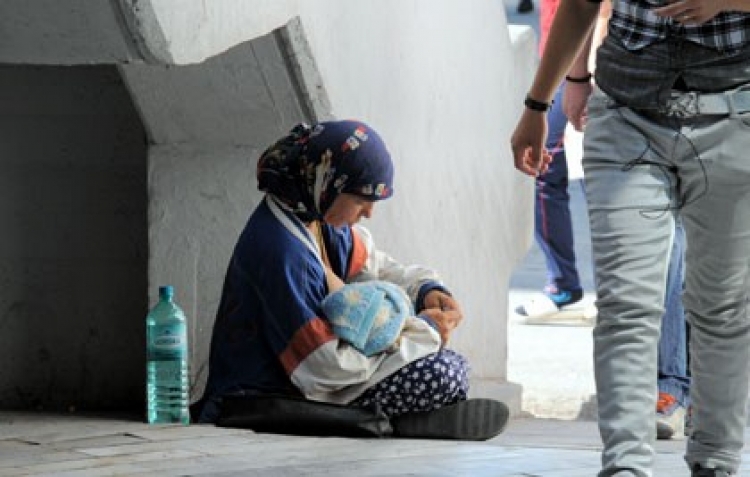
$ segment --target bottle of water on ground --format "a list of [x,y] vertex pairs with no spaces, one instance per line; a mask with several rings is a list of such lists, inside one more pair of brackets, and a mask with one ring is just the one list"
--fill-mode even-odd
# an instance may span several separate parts
[[179,423],[185,425],[189,424],[189,380],[187,363],[188,355],[186,321],[184,313],[173,300],[174,290],[172,286],[161,286],[159,290],[159,301],[150,311],[147,316],[147,419],[150,424],[161,423]]

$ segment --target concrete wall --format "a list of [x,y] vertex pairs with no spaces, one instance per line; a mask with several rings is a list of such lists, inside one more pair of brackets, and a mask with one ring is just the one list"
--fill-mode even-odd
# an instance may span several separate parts
[[507,280],[517,260],[526,252],[529,243],[531,191],[528,181],[513,171],[507,140],[520,111],[521,97],[533,70],[521,67],[533,60],[533,42],[522,36],[516,44],[508,33],[503,2],[475,1],[470,6],[448,0],[431,2],[428,9],[423,1],[399,2],[357,4],[346,21],[306,12],[301,16],[330,96],[333,114],[340,117],[364,117],[377,126],[391,144],[397,163],[396,196],[382,205],[371,226],[383,247],[405,262],[428,263],[440,271],[463,305],[467,321],[454,335],[453,346],[472,360],[475,393],[486,395],[513,391],[497,383],[505,383],[507,358]]
[[[516,260],[527,250],[531,196],[530,183],[514,171],[507,140],[520,111],[521,97],[518,84],[524,89],[530,70],[518,69],[505,20],[504,3],[493,0],[466,2],[444,1],[395,1],[360,2],[331,17],[312,8],[300,16],[331,99],[332,111],[338,117],[362,117],[377,126],[392,148],[397,170],[394,198],[381,205],[370,226],[383,247],[405,262],[429,263],[440,271],[463,305],[467,319],[451,345],[471,358],[477,393],[503,392],[491,385],[506,381],[507,280]],[[534,58],[532,52],[520,57]]]
[[[121,0],[98,1],[80,0],[3,0],[0,4],[0,63],[61,65],[111,63],[137,61],[152,57],[140,34],[135,22],[134,8],[120,8]],[[153,41],[160,36],[159,29],[152,31]]]
[[116,68],[109,66],[67,68],[63,67],[4,66],[0,68],[0,221],[3,225],[0,240],[0,364],[0,406],[7,408],[137,408],[143,399],[144,339],[142,316],[147,302],[146,136]]
[[[469,356],[473,364],[476,395],[506,396],[519,409],[520,390],[507,382],[507,286],[509,274],[530,245],[532,185],[512,169],[509,139],[535,59],[534,41],[528,30],[509,34],[502,1],[475,0],[469,5],[451,0],[319,0],[312,2],[274,0],[207,2],[117,0],[113,14],[126,38],[121,44],[99,28],[90,29],[92,42],[100,41],[100,48],[68,55],[66,47],[81,35],[68,26],[55,42],[46,36],[38,40],[47,52],[15,42],[22,55],[0,46],[0,61],[76,64],[105,61],[117,63],[148,136],[148,245],[138,249],[148,252],[148,302],[154,303],[157,284],[172,283],[177,287],[177,298],[191,319],[192,370],[197,398],[204,378],[209,336],[226,263],[239,230],[260,197],[255,189],[254,170],[258,152],[299,120],[333,117],[362,119],[377,128],[389,144],[396,163],[396,197],[379,205],[370,226],[382,247],[404,262],[427,263],[440,271],[463,305],[467,318],[451,345]],[[142,373],[142,319],[148,306],[142,302],[114,320],[139,335],[127,345],[127,376]],[[65,358],[83,360],[98,373],[110,373],[113,364],[88,358],[85,343],[71,339],[60,351]],[[47,377],[30,379],[0,370],[0,394],[20,383],[39,394],[54,381]],[[74,9],[50,5],[62,23],[78,18]],[[72,310],[65,315],[80,328],[88,319]],[[131,264],[111,268],[110,274],[124,275]],[[135,131],[137,126],[119,126],[116,130]],[[97,2],[96,15],[108,17]],[[16,25],[2,31],[18,34]],[[291,27],[270,33],[291,21]],[[141,397],[142,388],[129,393]]]
[[176,287],[176,299],[190,317],[191,372],[195,386],[193,397],[198,397],[205,381],[210,336],[227,264],[236,240],[249,215],[262,197],[256,188],[255,168],[257,157],[263,149],[296,122],[311,120],[305,112],[279,46],[279,35],[268,35],[237,46],[225,53],[197,65],[165,66],[131,65],[120,67],[145,121],[152,145],[149,149],[149,289],[152,303],[156,300],[157,286],[170,283]]

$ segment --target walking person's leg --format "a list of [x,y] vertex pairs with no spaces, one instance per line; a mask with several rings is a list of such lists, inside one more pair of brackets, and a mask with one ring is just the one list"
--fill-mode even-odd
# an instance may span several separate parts
[[748,291],[750,287],[750,164],[747,157],[750,147],[750,133],[745,116],[735,114],[726,119],[707,118],[682,129],[687,145],[693,152],[693,177],[683,178],[688,186],[694,184],[695,193],[687,196],[688,202],[682,211],[687,238],[685,296],[684,302],[690,326],[691,400],[693,407],[693,432],[688,444],[687,460],[691,467],[698,465],[705,469],[719,469],[729,473],[737,473],[747,420],[748,378],[750,374],[750,319],[747,312]]
[[662,320],[658,351],[658,372],[657,428],[657,439],[666,439],[683,435],[685,431],[685,415],[689,405],[689,393],[690,381],[687,364],[687,327],[682,299],[684,284],[685,231],[678,219],[676,226],[670,258],[665,301],[665,312]]
[[[599,406],[599,425],[604,445],[601,476],[650,476],[653,468],[655,421],[656,341],[663,300],[667,268],[664,260],[671,246],[672,208],[680,208],[687,237],[685,296],[686,315],[689,321],[694,431],[688,443],[687,461],[692,469],[715,470],[730,475],[737,472],[744,437],[750,368],[750,319],[746,313],[750,278],[750,163],[745,156],[750,147],[749,127],[741,120],[728,121],[710,117],[681,120],[682,127],[669,126],[637,114],[626,108],[606,107],[607,102],[595,95],[589,103],[589,130],[585,137],[584,165],[596,271],[599,317],[594,333],[595,373]],[[673,190],[672,201],[665,201]]]
[[547,115],[548,135],[545,147],[552,156],[552,160],[547,171],[536,179],[535,216],[535,240],[544,257],[547,273],[547,282],[544,288],[544,297],[538,297],[518,307],[516,311],[523,316],[539,316],[552,313],[564,306],[580,301],[583,295],[576,263],[573,229],[570,207],[568,168],[564,145],[565,130],[567,125],[567,120],[562,110],[562,97],[563,85],[558,88],[552,107]]
[[598,400],[599,426],[603,444],[601,477],[622,476],[652,476],[654,457],[657,364],[657,346],[665,296],[668,262],[675,226],[673,207],[676,181],[668,160],[675,134],[652,124],[626,108],[614,107],[603,93],[597,92],[589,101],[589,119],[584,141],[584,167],[597,292],[598,317],[594,330],[594,366]]

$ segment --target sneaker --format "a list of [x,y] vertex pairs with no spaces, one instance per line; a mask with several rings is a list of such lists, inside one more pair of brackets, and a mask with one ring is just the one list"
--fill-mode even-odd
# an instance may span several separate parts
[[472,440],[477,441],[486,440],[496,436],[502,432],[507,424],[509,417],[509,410],[504,403],[490,399],[470,399],[445,406],[429,412],[417,412],[400,415],[391,419],[395,437]]
[[569,291],[561,290],[545,289],[545,294],[556,304],[558,308],[561,308],[577,302],[581,300],[583,296],[583,290],[579,290]]
[[534,9],[534,5],[532,0],[519,0],[519,2],[517,6],[517,11],[519,14],[523,14],[532,12]]
[[516,313],[522,316],[529,317],[540,317],[555,313],[564,307],[579,302],[583,297],[583,290],[570,291],[545,289],[543,295],[539,297],[533,298],[526,303],[519,306],[515,309]]
[[729,472],[717,469],[706,469],[702,467],[697,463],[696,466],[692,469],[691,476],[694,477],[731,477],[731,474]]
[[676,398],[669,393],[659,392],[659,395],[656,408],[656,429],[657,439],[666,440],[670,439],[676,435],[683,435],[685,431],[685,422],[686,412],[685,408],[678,403]]

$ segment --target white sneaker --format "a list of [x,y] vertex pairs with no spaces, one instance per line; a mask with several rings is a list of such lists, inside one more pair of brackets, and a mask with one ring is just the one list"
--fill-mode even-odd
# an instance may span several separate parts
[[657,404],[656,419],[656,429],[657,439],[664,440],[672,439],[674,437],[681,437],[685,435],[685,425],[686,409],[678,403],[674,397],[668,393],[660,392]]
[[542,318],[558,312],[559,308],[557,305],[548,295],[540,293],[538,296],[535,296],[523,304],[518,306],[515,310],[516,313],[527,318]]
[[580,292],[575,296],[560,294],[560,297],[567,300],[561,304],[553,299],[557,296],[551,296],[546,293],[538,293],[514,309],[515,313],[522,318],[524,323],[532,325],[544,325],[548,324],[578,326],[591,326],[595,321],[598,309],[592,304],[587,306],[579,302],[584,294]]

